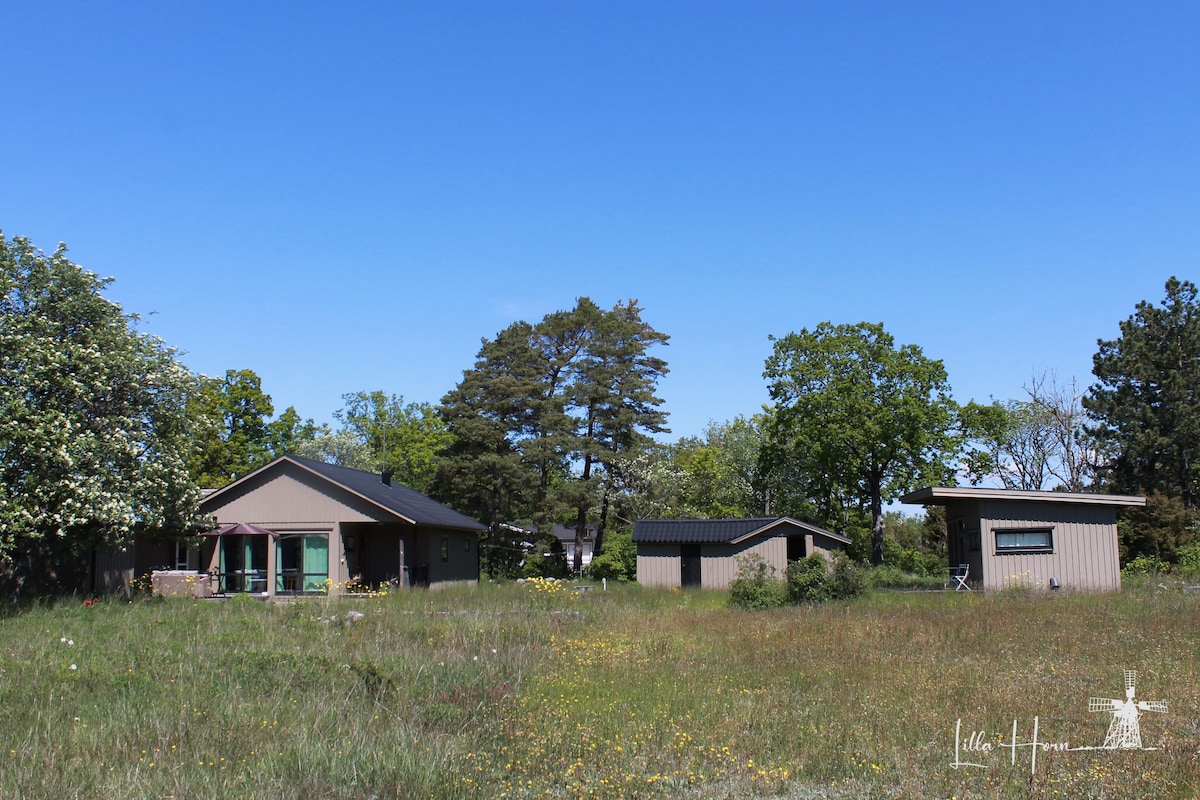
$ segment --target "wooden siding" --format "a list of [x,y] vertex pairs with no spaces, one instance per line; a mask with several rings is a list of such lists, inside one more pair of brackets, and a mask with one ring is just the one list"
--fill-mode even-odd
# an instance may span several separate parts
[[[980,500],[978,522],[981,538],[980,561],[982,584],[985,590],[1021,586],[1047,588],[1051,579],[1056,579],[1062,588],[1093,591],[1120,589],[1119,557],[1116,524],[1116,509],[1111,506],[1062,505],[1049,502],[1018,502],[995,500]],[[1031,529],[1052,527],[1053,553],[998,554],[994,535],[997,529]]]
[[394,515],[331,484],[327,481],[292,464],[284,464],[282,469],[269,471],[269,474],[243,484],[236,493],[223,497],[218,505],[208,507],[208,511],[216,516],[219,523],[252,522],[272,530],[296,525],[305,526],[322,522],[327,530],[337,522],[368,522],[397,519]]
[[681,560],[679,544],[638,544],[637,549],[637,582],[647,587],[679,587],[681,580]]
[[[738,558],[754,554],[761,556],[775,571],[776,577],[782,579],[785,575],[787,564],[787,536],[770,536],[754,538],[736,545],[707,543],[700,545],[701,561],[701,584],[702,588],[726,589],[736,576]],[[638,545],[637,564],[637,579],[639,584],[648,587],[680,587],[682,582],[681,545],[677,543],[648,543]],[[815,552],[829,552],[841,543],[826,537],[819,537],[823,540],[816,543]]]
[[[428,568],[429,583],[431,587],[442,583],[474,581],[478,579],[478,534],[457,530],[430,528],[421,528],[426,535],[424,542],[426,548],[424,554]],[[446,546],[446,560],[442,559],[443,540]]]

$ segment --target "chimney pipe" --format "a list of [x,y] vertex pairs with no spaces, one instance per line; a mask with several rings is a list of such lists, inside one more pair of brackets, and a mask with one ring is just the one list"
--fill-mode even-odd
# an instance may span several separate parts
[[391,485],[392,472],[389,470],[383,470],[381,477],[381,481],[384,485],[389,486]]

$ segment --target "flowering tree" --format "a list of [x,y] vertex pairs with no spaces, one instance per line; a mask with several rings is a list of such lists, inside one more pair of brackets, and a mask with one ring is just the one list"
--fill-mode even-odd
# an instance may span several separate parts
[[17,592],[31,580],[46,587],[62,586],[77,573],[94,546],[121,550],[139,526],[169,531],[185,531],[192,523],[199,497],[185,464],[191,430],[184,406],[194,379],[160,340],[135,330],[136,319],[100,295],[112,279],[103,279],[69,261],[63,244],[49,256],[21,237],[7,240],[0,233],[0,558]]

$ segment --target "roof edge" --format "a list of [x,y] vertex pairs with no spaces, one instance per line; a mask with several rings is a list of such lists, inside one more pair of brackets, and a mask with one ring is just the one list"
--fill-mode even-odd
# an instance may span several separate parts
[[955,500],[999,500],[1117,506],[1146,506],[1146,498],[1138,495],[1119,495],[1083,492],[1066,492],[970,487],[925,487],[901,496],[900,502],[907,504],[942,505]]
[[729,544],[738,544],[746,540],[763,533],[781,524],[790,524],[816,534],[826,535],[846,544],[853,543],[850,538],[827,529],[786,516],[781,516],[754,530],[730,540]]

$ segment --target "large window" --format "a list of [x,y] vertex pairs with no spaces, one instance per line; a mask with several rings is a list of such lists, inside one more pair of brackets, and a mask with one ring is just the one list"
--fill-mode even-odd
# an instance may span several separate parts
[[276,584],[276,591],[284,593],[320,592],[326,590],[326,580],[329,575],[328,534],[308,534],[306,535],[283,535],[277,541]]
[[997,554],[1053,553],[1053,528],[994,529],[996,548]]

